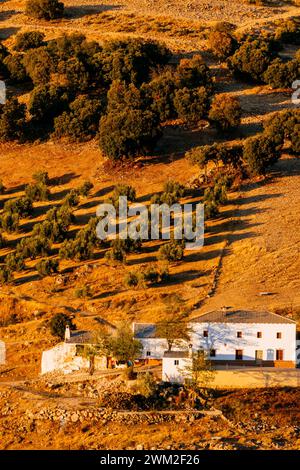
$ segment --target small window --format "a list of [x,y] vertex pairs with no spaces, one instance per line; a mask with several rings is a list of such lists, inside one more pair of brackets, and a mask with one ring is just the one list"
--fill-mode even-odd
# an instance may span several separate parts
[[203,333],[203,337],[208,337],[208,330],[204,330]]
[[209,353],[209,356],[212,357],[216,357],[216,350],[215,349],[211,349]]
[[278,338],[276,339],[281,339],[282,337],[282,333],[281,332],[277,332],[276,337]]
[[147,351],[146,354],[146,356],[151,356],[151,351]]
[[281,361],[283,360],[283,350],[276,350],[276,360]]
[[237,333],[237,338],[242,338],[242,333],[243,332],[239,331]]
[[179,365],[179,360],[174,360],[174,365],[177,366]]
[[257,338],[262,338],[262,332],[257,332]]
[[236,350],[235,356],[236,360],[243,360],[243,350]]

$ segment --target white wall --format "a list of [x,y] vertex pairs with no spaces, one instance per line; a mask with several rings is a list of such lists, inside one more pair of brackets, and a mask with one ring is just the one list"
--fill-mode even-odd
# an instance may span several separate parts
[[[190,373],[191,363],[191,358],[165,358],[164,356],[162,366],[162,380],[168,382],[179,383],[183,383],[185,378],[187,378]],[[175,365],[175,361],[179,361],[179,365]]]
[[53,371],[58,370],[69,372],[83,368],[89,368],[89,360],[80,356],[76,356],[76,345],[68,343],[60,343],[49,350],[47,350],[42,353],[42,357],[41,372],[42,374]]
[[[194,351],[202,348],[207,350],[212,349],[216,349],[216,357],[210,360],[235,360],[235,352],[238,348],[243,350],[243,360],[255,360],[255,351],[259,350],[263,351],[263,360],[276,360],[276,350],[281,349],[284,351],[283,356],[284,361],[296,361],[296,324],[263,324],[221,323],[192,323],[193,331],[191,341]],[[208,330],[208,337],[203,337],[203,330]],[[242,338],[237,338],[237,332],[242,332]],[[257,332],[262,332],[262,338],[257,338]],[[276,338],[277,332],[281,333],[282,339]]]
[[[162,359],[164,352],[168,350],[168,343],[166,339],[158,338],[150,338],[140,339],[139,337],[139,341],[143,344],[143,350],[141,354],[140,359]],[[172,349],[173,351],[186,350],[189,344],[185,342],[181,342],[181,344],[174,345]],[[147,352],[150,352],[150,355],[147,355]]]
[[3,364],[5,364],[6,360],[6,347],[4,342],[2,341],[0,341],[0,365]]

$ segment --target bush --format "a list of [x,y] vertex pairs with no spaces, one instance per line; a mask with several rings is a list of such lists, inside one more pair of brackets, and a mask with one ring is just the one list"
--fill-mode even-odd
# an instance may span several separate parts
[[64,259],[86,260],[92,258],[94,253],[94,248],[100,244],[100,241],[97,237],[96,231],[96,227],[98,220],[97,218],[91,218],[87,226],[79,231],[76,236],[74,240],[65,241],[61,247],[59,252],[59,256]]
[[50,193],[50,192],[47,186],[43,183],[37,183],[33,184],[30,184],[26,186],[25,191],[25,196],[29,198],[30,200],[35,201],[43,201],[48,200]]
[[105,253],[105,258],[109,261],[115,261],[125,263],[126,261],[126,253],[124,241],[119,239],[117,239],[112,242],[110,250]]
[[4,213],[8,213],[17,214],[20,218],[24,217],[24,218],[28,217],[33,214],[33,209],[32,200],[25,196],[25,197],[18,198],[9,200],[5,202],[3,210]]
[[300,27],[298,23],[292,19],[289,19],[283,22],[282,22],[280,26],[276,29],[275,34],[275,39],[284,43],[286,43],[298,45],[300,44]]
[[0,248],[2,249],[5,245],[5,239],[1,232],[0,233]]
[[210,32],[208,40],[209,44],[209,47],[213,54],[220,60],[225,60],[234,53],[237,48],[238,44],[236,40],[228,32],[224,31],[215,30]]
[[5,258],[5,264],[10,271],[22,271],[25,267],[24,257],[19,253],[9,253]]
[[144,82],[148,82],[150,77],[150,73],[153,68],[167,64],[171,55],[169,50],[165,46],[154,41],[147,41],[140,39],[128,39],[119,41],[111,41],[104,44],[102,55],[102,62],[105,73],[105,78],[107,82],[111,82],[115,80],[125,81],[136,85],[140,85]]
[[61,18],[64,12],[64,4],[56,0],[27,0],[25,12],[27,16],[37,19],[51,20]]
[[194,123],[205,117],[208,109],[209,103],[208,95],[204,87],[194,89],[190,89],[185,87],[176,91],[174,99],[174,106],[179,117],[188,123]]
[[244,144],[243,153],[243,159],[247,164],[252,174],[264,174],[267,167],[279,159],[280,155],[276,144],[273,140],[262,134],[257,136],[251,137],[245,140]]
[[62,207],[76,207],[79,203],[80,202],[79,195],[79,191],[76,189],[72,189],[65,197],[62,202]]
[[144,86],[144,91],[148,100],[150,101],[152,111],[159,116],[160,123],[165,121],[176,117],[176,111],[174,105],[174,101],[175,93],[177,86],[173,71],[171,70],[167,70],[158,75],[146,86]]
[[61,339],[63,340],[65,336],[65,332],[66,326],[69,326],[71,330],[75,330],[77,328],[76,327],[73,323],[71,318],[67,315],[62,313],[60,313],[53,316],[50,321],[50,329],[51,333],[53,336],[57,336]]
[[4,212],[1,217],[0,220],[1,224],[1,228],[8,233],[17,232],[19,228],[19,218],[18,214],[9,212]]
[[0,266],[0,283],[1,285],[9,283],[13,280],[13,277],[11,271],[6,266],[2,266],[1,268]]
[[293,153],[299,154],[300,152],[300,123],[296,124],[293,131],[290,136],[291,144],[291,148]]
[[122,157],[134,157],[138,155],[143,155],[148,153],[153,149],[161,134],[158,118],[152,112],[139,110],[125,109],[122,111],[109,113],[108,115],[102,117],[100,121],[100,148],[105,155],[113,159],[118,159]]
[[70,111],[66,111],[54,119],[54,135],[59,138],[66,137],[71,141],[85,141],[90,139],[96,135],[99,125],[99,121],[103,106],[100,100],[96,99],[91,99],[85,96],[79,96],[69,105]]
[[23,52],[28,50],[29,49],[37,48],[43,46],[43,42],[45,37],[44,33],[43,33],[39,31],[26,31],[28,32],[18,33],[15,38],[14,48],[16,51],[20,51]]
[[108,91],[107,96],[107,112],[120,111],[124,109],[144,109],[144,104],[142,96],[140,90],[132,83],[127,84],[126,81],[114,80],[111,85]]
[[21,239],[16,248],[16,253],[19,254],[25,258],[35,259],[40,256],[48,256],[50,253],[50,241],[47,239],[40,236],[32,236],[30,237]]
[[24,136],[24,132],[26,120],[25,114],[26,112],[26,106],[18,102],[17,98],[12,98],[9,100],[7,100],[5,104],[1,107],[0,112],[0,140],[5,141],[22,140]]
[[214,97],[209,113],[209,118],[220,130],[227,131],[231,129],[240,125],[242,112],[240,104],[238,99],[232,96],[225,94],[219,94]]
[[204,86],[207,91],[212,91],[212,86],[211,77],[209,69],[205,63],[200,55],[195,55],[190,59],[182,59],[179,64],[176,71],[175,76],[176,81],[178,88],[195,88]]
[[20,83],[29,80],[29,77],[26,71],[25,67],[23,63],[23,58],[24,58],[23,54],[13,54],[15,55],[10,55],[5,58],[4,63],[7,69],[9,77],[13,82]]
[[79,189],[79,194],[84,197],[87,197],[92,189],[93,188],[93,184],[89,181],[85,181]]
[[59,265],[58,260],[54,259],[42,259],[44,260],[40,260],[36,265],[36,268],[38,272],[41,277],[45,277],[57,273]]
[[30,96],[29,104],[28,109],[33,118],[39,121],[46,122],[51,124],[54,117],[62,113],[67,108],[70,97],[68,89],[62,86],[53,85],[40,85],[35,87]]
[[33,175],[33,179],[34,179],[36,183],[40,183],[46,185],[48,185],[50,181],[49,178],[48,172],[47,172],[40,171],[34,174]]
[[109,198],[107,202],[110,203],[118,210],[119,206],[119,200],[120,196],[126,196],[128,201],[133,203],[136,199],[136,192],[135,188],[129,185],[123,184],[118,184],[120,185],[116,185],[110,198]]
[[34,85],[45,85],[49,84],[50,80],[51,71],[52,65],[52,59],[49,53],[45,47],[40,47],[36,49],[31,50],[24,55],[23,62],[27,73],[31,79]]
[[90,286],[86,285],[85,286],[77,288],[75,291],[75,297],[80,298],[89,298],[93,296],[92,290],[91,290]]
[[184,244],[183,240],[178,240],[172,239],[170,242],[161,246],[158,252],[158,257],[157,255],[158,260],[164,260],[172,262],[182,260],[184,255]]
[[179,199],[185,195],[185,190],[184,186],[177,182],[172,180],[170,180],[165,183],[163,190],[163,192],[161,195],[155,194],[151,199],[151,203],[154,204],[163,204],[163,203],[167,204],[171,206],[172,204],[177,203]]
[[297,78],[300,72],[300,66],[297,60],[292,60],[285,62],[278,58],[273,61],[265,72],[263,77],[265,82],[269,84],[273,89],[280,88],[291,88],[292,84]]
[[263,82],[263,75],[274,58],[276,57],[273,48],[273,44],[270,42],[258,39],[251,39],[246,40],[228,61],[228,64],[235,74],[243,78],[252,80],[258,82]]

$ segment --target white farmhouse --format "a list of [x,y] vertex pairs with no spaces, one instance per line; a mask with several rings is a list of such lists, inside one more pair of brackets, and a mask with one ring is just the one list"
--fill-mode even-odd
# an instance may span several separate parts
[[296,366],[296,322],[282,316],[265,311],[223,310],[209,312],[191,320],[190,324],[192,329],[191,340],[194,350],[206,350],[210,359],[216,364],[222,364],[244,366],[261,366],[290,368]]
[[162,380],[166,382],[179,383],[184,383],[185,379],[189,377],[192,366],[192,359],[191,355],[189,351],[165,351],[163,358],[162,365]]
[[[175,350],[187,351],[189,347],[194,351],[205,350],[213,364],[236,366],[261,366],[291,368],[296,366],[296,323],[288,318],[266,311],[229,310],[223,309],[216,311],[209,312],[191,320],[189,324],[191,331],[190,344],[185,343],[184,348],[182,342]],[[166,339],[157,337],[154,324],[135,324],[133,326],[135,337],[141,341],[143,348],[141,359],[163,359],[168,347]]]
[[[41,374],[56,371],[67,373],[82,369],[87,369],[91,367],[91,359],[84,357],[83,352],[84,346],[88,345],[92,343],[92,332],[86,331],[79,331],[71,332],[67,325],[65,335],[65,340],[52,348],[42,352]],[[105,369],[107,366],[107,359],[103,357],[95,357],[93,366],[97,369]]]
[[0,365],[1,365],[5,364],[6,360],[6,349],[5,342],[1,341],[0,341]]

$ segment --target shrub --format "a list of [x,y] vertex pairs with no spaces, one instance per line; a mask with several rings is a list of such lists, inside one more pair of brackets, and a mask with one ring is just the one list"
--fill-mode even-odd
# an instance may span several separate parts
[[51,124],[54,117],[61,113],[67,108],[70,97],[68,89],[64,87],[50,84],[51,85],[40,85],[35,87],[30,96],[29,104],[28,109],[33,118],[40,121],[49,123]]
[[251,172],[255,174],[264,174],[267,167],[271,164],[275,162],[280,157],[280,153],[277,148],[276,142],[266,136],[264,134],[248,138],[244,143],[243,154],[243,159],[247,164]]
[[2,266],[1,268],[0,266],[0,285],[9,283],[13,280],[13,276],[10,270],[6,266]]
[[72,320],[68,315],[61,313],[60,313],[53,316],[50,321],[50,329],[51,333],[53,336],[57,336],[61,339],[63,340],[64,339],[66,326],[69,326],[71,330],[75,330],[77,328],[76,327],[72,321]]
[[204,206],[204,214],[205,220],[213,219],[214,218],[218,215],[219,211],[219,209],[218,204],[213,200],[209,200],[211,201],[207,201]]
[[1,224],[1,228],[8,233],[17,232],[19,228],[19,218],[18,214],[9,212],[4,212],[2,215],[0,220]]
[[79,195],[79,191],[76,189],[72,189],[65,197],[62,202],[62,207],[76,207],[79,203],[80,202]]
[[38,19],[50,20],[57,19],[62,17],[64,12],[64,4],[56,0],[27,0],[25,12],[27,16]]
[[3,210],[5,214],[5,212],[16,214],[20,217],[24,217],[24,218],[28,217],[33,214],[33,209],[32,200],[25,196],[25,197],[18,198],[9,200],[5,202]]
[[5,264],[10,271],[22,271],[25,267],[24,257],[19,253],[9,253],[5,258]]
[[102,62],[106,81],[110,82],[114,80],[119,80],[140,85],[144,82],[149,81],[151,69],[167,64],[171,55],[169,50],[165,46],[154,41],[147,41],[140,39],[129,39],[118,41],[111,41],[104,44],[102,55]]
[[151,203],[154,204],[161,204],[165,203],[166,204],[171,205],[178,202],[179,199],[185,195],[185,190],[184,186],[177,182],[172,180],[170,180],[165,183],[164,187],[163,192],[161,195],[155,194],[151,199]]
[[131,272],[126,273],[124,280],[126,286],[130,288],[139,286],[141,284],[142,280],[140,273],[134,272],[131,271]]
[[157,255],[158,260],[164,260],[172,262],[182,260],[184,255],[184,244],[183,240],[178,240],[172,239],[170,242],[161,246],[158,252],[158,257]]
[[300,123],[296,124],[293,131],[290,136],[291,144],[291,148],[294,153],[299,154],[300,152]]
[[204,87],[194,89],[190,89],[185,87],[176,91],[174,99],[174,106],[179,117],[188,123],[192,123],[200,121],[206,115],[208,108],[209,104],[208,95]]
[[117,239],[112,241],[110,250],[105,253],[105,258],[109,261],[115,261],[125,263],[126,261],[126,251],[124,241],[119,239]]
[[2,249],[5,245],[5,239],[1,232],[0,233],[0,248]]
[[36,265],[36,268],[38,272],[41,277],[45,277],[57,273],[59,265],[58,260],[54,259],[42,259],[44,260],[40,260]]
[[209,44],[209,47],[212,52],[218,59],[222,60],[226,59],[234,53],[237,48],[238,44],[236,40],[228,32],[224,31],[215,30],[210,32],[208,40]]
[[136,199],[136,192],[135,188],[129,185],[123,184],[118,184],[120,185],[116,185],[111,196],[108,200],[107,202],[110,203],[118,210],[119,206],[119,197],[122,196],[126,196],[128,201],[133,203]]
[[49,178],[48,172],[47,172],[40,171],[34,174],[33,175],[33,179],[34,179],[36,183],[40,183],[46,185],[48,185],[50,181]]
[[253,80],[259,82],[263,82],[263,75],[272,61],[276,57],[273,48],[273,44],[270,42],[258,39],[251,39],[246,40],[229,60],[228,64],[235,74],[243,78]]
[[45,256],[49,255],[50,251],[50,241],[42,236],[33,236],[21,239],[16,248],[16,253],[22,255],[25,259],[27,258],[34,259],[40,256]]
[[23,62],[27,73],[31,79],[34,85],[46,85],[50,82],[50,78],[52,65],[52,59],[49,53],[45,47],[40,47],[36,49],[31,50],[24,55]]
[[5,103],[2,107],[0,111],[0,140],[5,141],[21,140],[24,136],[24,131],[26,120],[25,113],[26,109],[25,105],[18,102],[17,98],[13,97]]
[[270,64],[268,68],[264,74],[264,81],[269,84],[273,88],[290,88],[299,75],[300,70],[300,66],[297,60],[291,60],[287,62],[283,62],[281,59],[277,58]]
[[275,39],[280,41],[284,43],[287,43],[299,45],[300,43],[300,27],[298,23],[292,19],[288,19],[280,24],[276,30],[275,33]]
[[140,91],[133,83],[129,83],[129,84],[124,81],[114,80],[111,85],[108,91],[107,96],[107,112],[119,111],[123,109],[143,109],[144,107],[143,99]]
[[155,114],[159,115],[160,122],[163,122],[169,119],[176,117],[176,113],[174,105],[174,98],[177,87],[176,81],[172,70],[168,70],[158,75],[148,84],[144,87],[144,91],[148,99],[151,103],[151,108]]
[[18,33],[15,38],[14,48],[16,51],[20,51],[23,52],[28,50],[29,49],[37,48],[43,46],[43,42],[45,37],[44,33],[43,33],[39,31],[26,31],[28,32]]
[[94,248],[99,245],[100,241],[97,237],[96,231],[96,227],[98,220],[97,218],[91,218],[87,226],[79,231],[76,236],[74,240],[65,241],[61,247],[59,252],[59,256],[64,259],[70,259],[83,260],[92,259],[94,252]]
[[92,290],[91,290],[90,286],[86,285],[85,286],[77,288],[75,291],[75,297],[80,298],[89,298],[93,296]]
[[84,197],[87,197],[92,189],[93,188],[93,184],[89,181],[85,181],[79,189],[79,194]]
[[177,86],[180,88],[188,87],[186,88],[195,88],[203,86],[208,90],[206,91],[212,91],[212,86],[211,77],[209,69],[205,63],[200,55],[195,55],[190,59],[182,59],[179,64],[176,71],[175,75]]
[[100,100],[96,99],[91,99],[85,96],[79,96],[69,105],[70,111],[66,111],[54,119],[54,135],[59,138],[62,137],[66,137],[71,141],[86,141],[96,135],[99,125],[99,120],[103,106]]
[[35,201],[43,201],[48,200],[50,193],[50,192],[47,186],[43,183],[37,183],[33,184],[30,184],[26,186],[25,191],[25,196],[29,198],[30,200]]
[[26,71],[25,67],[23,63],[23,58],[24,58],[23,54],[13,54],[15,55],[10,55],[5,58],[4,63],[7,69],[9,76],[10,79],[14,82],[19,83],[27,81],[29,77]]
[[161,134],[159,123],[157,117],[152,112],[147,111],[127,109],[122,111],[110,113],[100,119],[100,147],[105,155],[113,159],[118,159],[122,157],[132,157],[149,153],[153,149]]
[[219,94],[214,97],[209,113],[209,119],[220,129],[224,131],[231,129],[240,125],[242,112],[240,104],[238,99],[232,96],[225,94]]

